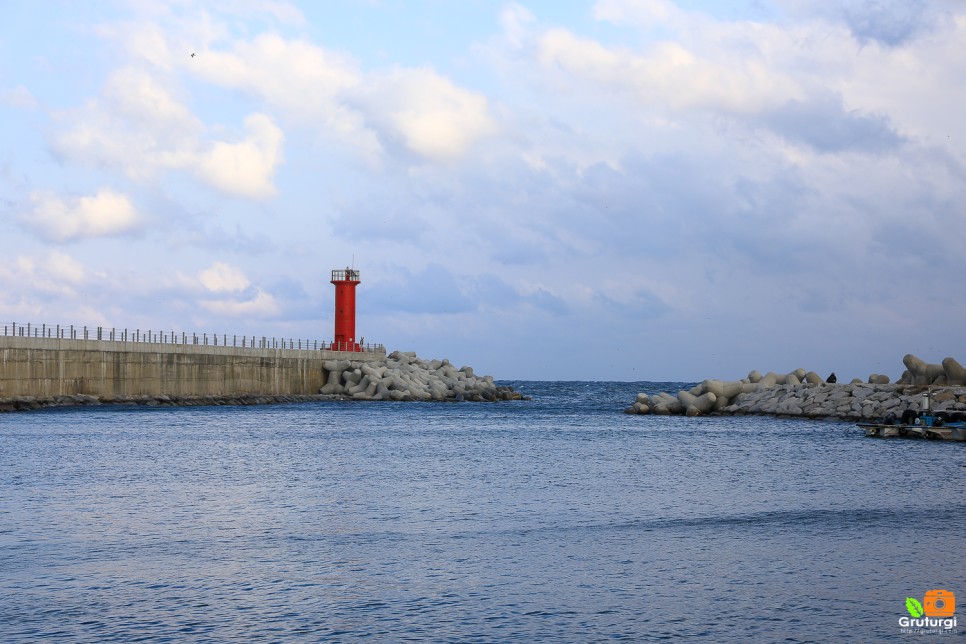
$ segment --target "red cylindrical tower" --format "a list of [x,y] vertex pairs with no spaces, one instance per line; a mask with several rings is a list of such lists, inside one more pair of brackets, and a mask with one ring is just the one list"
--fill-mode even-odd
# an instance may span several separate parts
[[362,351],[360,344],[356,342],[355,333],[355,311],[356,307],[355,290],[360,280],[359,271],[348,268],[344,270],[332,270],[331,283],[335,285],[335,313],[333,350],[344,351]]

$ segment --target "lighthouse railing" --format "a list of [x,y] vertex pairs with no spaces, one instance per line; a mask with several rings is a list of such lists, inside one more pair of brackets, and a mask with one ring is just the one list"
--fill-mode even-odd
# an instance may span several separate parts
[[360,272],[359,270],[347,268],[347,269],[332,270],[331,282],[342,282],[346,281],[353,282],[360,282]]

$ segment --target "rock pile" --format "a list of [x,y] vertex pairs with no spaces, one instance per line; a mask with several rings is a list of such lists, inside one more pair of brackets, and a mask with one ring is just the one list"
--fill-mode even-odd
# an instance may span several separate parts
[[951,357],[945,358],[941,364],[928,364],[912,354],[907,354],[903,359],[903,364],[907,367],[896,384],[926,385],[943,386],[948,385],[957,386],[966,385],[966,369]]
[[323,368],[326,373],[326,383],[319,392],[328,395],[341,395],[361,400],[434,401],[479,401],[518,400],[524,397],[509,387],[495,386],[492,376],[476,376],[471,367],[464,366],[457,370],[448,360],[421,360],[412,352],[397,351],[388,355],[385,364],[337,360],[323,362]]
[[784,375],[770,372],[764,376],[753,370],[746,378],[735,381],[706,380],[687,391],[649,395],[641,393],[625,413],[632,414],[736,415],[745,414],[842,418],[852,420],[876,420],[891,412],[900,417],[906,410],[919,410],[922,403],[922,393],[931,387],[931,406],[933,410],[964,411],[966,407],[966,373],[953,358],[948,358],[940,365],[928,365],[914,356],[908,355],[903,359],[908,370],[896,384],[890,386],[888,376],[871,374],[867,383],[857,379],[847,384],[830,384],[815,373],[799,369]]

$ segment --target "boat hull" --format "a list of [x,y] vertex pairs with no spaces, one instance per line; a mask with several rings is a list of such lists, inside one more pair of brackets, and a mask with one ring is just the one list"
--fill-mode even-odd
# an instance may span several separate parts
[[858,423],[859,427],[863,429],[868,437],[883,438],[912,438],[942,440],[958,442],[966,442],[966,424],[957,423],[933,426],[924,423],[911,425],[907,424],[863,423]]

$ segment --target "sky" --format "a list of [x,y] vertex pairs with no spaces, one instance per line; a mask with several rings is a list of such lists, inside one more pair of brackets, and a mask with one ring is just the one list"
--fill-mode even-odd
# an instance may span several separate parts
[[499,379],[692,381],[802,368],[846,379],[901,375],[905,353],[936,363],[949,355],[966,364],[966,117],[966,3],[949,0],[750,0],[726,3],[678,0],[519,1],[368,0],[329,2],[150,0],[74,2],[4,0],[0,38],[0,321],[332,340],[334,311],[333,269],[358,268],[357,334],[387,347],[468,366]]

